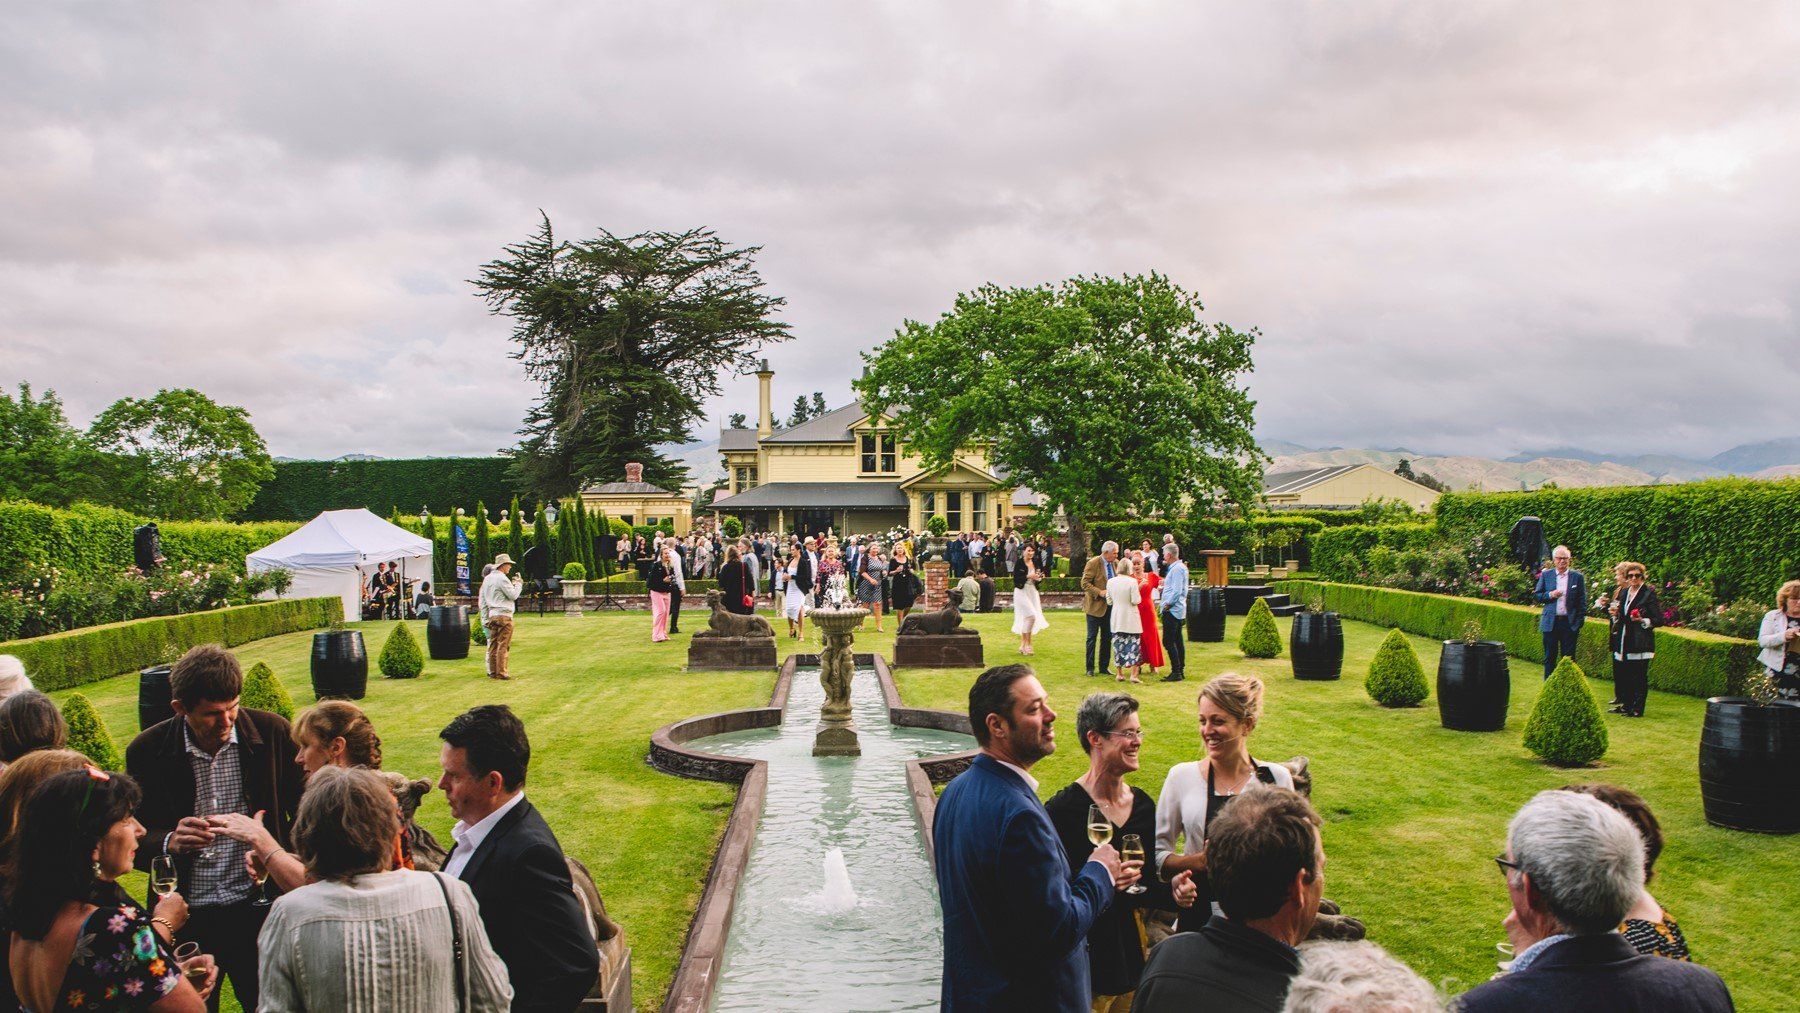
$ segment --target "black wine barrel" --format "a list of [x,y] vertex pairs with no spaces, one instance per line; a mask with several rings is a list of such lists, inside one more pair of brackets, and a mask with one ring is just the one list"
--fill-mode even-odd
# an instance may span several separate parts
[[172,709],[171,666],[162,665],[141,669],[138,696],[139,722],[140,732],[175,715]]
[[1699,775],[1705,818],[1709,823],[1728,828],[1775,834],[1800,833],[1800,703],[1778,702],[1763,707],[1744,697],[1717,697],[1708,700],[1699,748]]
[[1248,614],[1256,598],[1269,594],[1270,588],[1260,585],[1230,585],[1223,588],[1228,614],[1235,616],[1244,616]]
[[1296,679],[1316,681],[1336,680],[1340,678],[1344,651],[1344,640],[1340,616],[1333,612],[1301,612],[1294,615],[1290,634],[1289,647],[1293,672]]
[[1221,587],[1193,587],[1188,591],[1186,630],[1188,640],[1194,642],[1220,642],[1224,641],[1227,612],[1225,590]]
[[465,605],[436,605],[429,609],[427,619],[427,642],[429,657],[433,660],[450,660],[466,658],[469,652],[470,636],[468,609]]
[[1477,731],[1494,731],[1503,729],[1506,723],[1510,693],[1510,673],[1504,644],[1497,641],[1479,641],[1471,644],[1460,640],[1443,641],[1437,675],[1437,700],[1443,727],[1456,730]]
[[311,658],[311,677],[315,697],[319,699],[337,698],[362,699],[366,691],[368,672],[368,659],[361,631],[327,631],[315,633]]

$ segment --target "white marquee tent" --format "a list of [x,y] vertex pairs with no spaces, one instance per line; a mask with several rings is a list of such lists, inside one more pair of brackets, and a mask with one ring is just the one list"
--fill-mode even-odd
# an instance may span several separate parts
[[246,557],[249,573],[279,568],[291,571],[294,579],[288,595],[295,597],[341,596],[346,620],[361,619],[361,591],[380,563],[397,564],[404,580],[429,581],[432,573],[432,544],[427,539],[402,529],[364,509],[325,511],[297,530]]

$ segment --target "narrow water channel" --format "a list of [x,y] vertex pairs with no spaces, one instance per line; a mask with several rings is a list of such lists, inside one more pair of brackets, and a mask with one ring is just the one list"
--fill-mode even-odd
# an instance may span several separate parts
[[[713,736],[691,743],[698,749],[768,761],[767,797],[750,860],[737,897],[713,1008],[718,1011],[781,1010],[880,1011],[936,1008],[941,970],[941,919],[934,879],[905,784],[905,760],[972,747],[967,735],[890,725],[875,671],[859,667],[852,683],[852,705],[864,755],[856,758],[815,758],[809,753],[823,695],[816,668],[796,671],[784,722],[780,727]],[[825,890],[827,854],[841,849],[855,903],[846,907],[840,890]]]

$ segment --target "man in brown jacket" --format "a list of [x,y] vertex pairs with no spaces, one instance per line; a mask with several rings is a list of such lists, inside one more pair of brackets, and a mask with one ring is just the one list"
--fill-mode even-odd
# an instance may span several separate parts
[[[1087,629],[1085,651],[1086,675],[1092,677],[1110,668],[1111,649],[1110,611],[1106,595],[1106,583],[1115,575],[1119,548],[1117,542],[1108,540],[1103,544],[1100,556],[1088,559],[1080,579],[1080,586],[1083,592],[1083,610],[1086,615]],[[1098,666],[1096,666],[1096,646],[1098,642]]]

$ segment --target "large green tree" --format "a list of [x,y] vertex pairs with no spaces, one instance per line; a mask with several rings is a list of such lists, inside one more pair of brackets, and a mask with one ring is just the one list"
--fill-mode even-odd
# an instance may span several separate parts
[[869,371],[853,385],[867,408],[890,415],[902,441],[928,470],[948,467],[960,449],[984,442],[994,470],[1045,498],[1039,516],[1046,520],[1062,509],[1069,518],[1074,566],[1086,559],[1088,521],[1131,514],[1185,513],[1254,503],[1265,460],[1252,437],[1254,403],[1243,384],[1257,332],[1201,320],[1202,302],[1158,273],[1145,276],[1078,277],[1054,286],[1004,289],[991,285],[958,296],[952,308],[931,325],[909,320],[868,359]]
[[260,485],[274,477],[274,467],[263,440],[243,407],[218,404],[196,389],[166,389],[147,399],[123,398],[106,408],[89,427],[89,439],[100,449],[121,455],[127,460],[113,502],[160,519],[220,519],[237,514],[250,504]]
[[617,236],[603,229],[591,238],[572,242],[557,237],[546,214],[534,235],[484,266],[473,284],[494,313],[513,318],[514,355],[543,392],[526,417],[515,456],[515,477],[538,496],[562,497],[574,493],[583,481],[618,479],[627,461],[641,462],[648,482],[672,488],[686,483],[686,467],[657,451],[657,445],[688,442],[707,399],[719,395],[723,378],[748,370],[763,344],[787,339],[790,327],[772,316],[786,301],[767,293],[753,263],[759,247],[731,248],[707,228]]
[[22,499],[55,506],[67,506],[78,499],[96,499],[105,484],[103,474],[106,463],[81,432],[68,423],[61,401],[52,389],[34,397],[30,384],[20,383],[17,398],[0,391],[0,499]]

